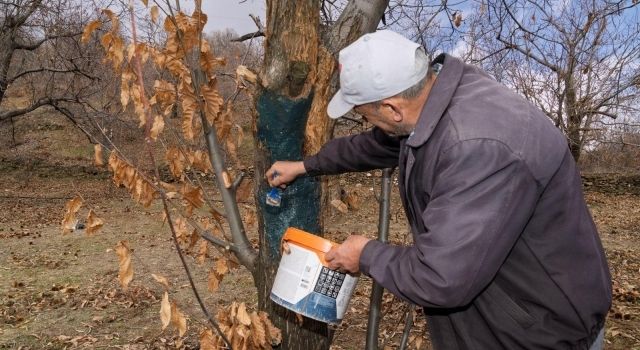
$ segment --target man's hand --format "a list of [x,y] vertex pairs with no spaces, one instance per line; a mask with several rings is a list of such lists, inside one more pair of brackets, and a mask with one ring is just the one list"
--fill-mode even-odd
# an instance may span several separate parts
[[294,180],[297,177],[306,173],[306,170],[302,161],[277,161],[267,170],[266,175],[267,180],[272,187],[278,187],[285,188],[287,184]]
[[358,235],[351,235],[340,245],[332,248],[325,256],[325,259],[331,269],[338,270],[350,273],[359,273],[359,262],[362,250],[366,244],[371,239]]

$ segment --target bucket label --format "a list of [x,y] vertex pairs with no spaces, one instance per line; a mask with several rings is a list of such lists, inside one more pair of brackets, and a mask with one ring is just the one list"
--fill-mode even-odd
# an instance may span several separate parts
[[356,277],[332,270],[322,264],[317,254],[310,250],[290,242],[289,246],[290,252],[283,255],[274,282],[271,293],[271,299],[280,305],[311,318],[329,323],[339,323],[343,317],[357,281]]

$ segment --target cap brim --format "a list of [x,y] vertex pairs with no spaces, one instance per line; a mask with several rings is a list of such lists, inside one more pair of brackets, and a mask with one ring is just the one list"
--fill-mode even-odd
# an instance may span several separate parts
[[329,103],[327,109],[327,113],[331,119],[336,119],[346,114],[352,109],[353,109],[354,105],[350,103],[345,101],[344,97],[341,90],[338,90]]

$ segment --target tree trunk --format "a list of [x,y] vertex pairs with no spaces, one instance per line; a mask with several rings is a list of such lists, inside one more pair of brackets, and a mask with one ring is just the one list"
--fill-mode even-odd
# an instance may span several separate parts
[[267,20],[265,32],[265,56],[255,103],[256,161],[255,165],[257,206],[259,212],[260,252],[255,277],[260,308],[267,311],[274,322],[283,332],[282,349],[328,349],[331,341],[331,334],[326,324],[305,318],[299,324],[295,314],[271,302],[269,296],[280,258],[280,240],[287,227],[295,227],[321,235],[322,227],[320,219],[321,187],[318,179],[307,177],[298,178],[282,192],[282,202],[280,207],[270,207],[265,202],[265,197],[270,188],[262,176],[271,164],[278,160],[302,160],[305,154],[315,153],[332,135],[333,123],[326,115],[326,105],[337,84],[335,53],[364,33],[375,29],[389,0],[370,1],[354,0],[349,2],[343,14],[325,39],[327,47],[322,46],[319,32],[320,24],[320,2],[313,0],[288,1],[284,0],[267,0]]
[[8,87],[8,83],[9,79],[8,75],[9,69],[14,51],[13,44],[10,32],[8,33],[1,33],[0,36],[0,103],[2,103],[5,94]]
[[255,121],[256,143],[256,157],[257,205],[259,213],[260,249],[257,272],[255,278],[260,309],[266,310],[274,322],[283,332],[282,349],[328,349],[331,340],[326,324],[304,318],[302,324],[297,323],[295,314],[271,302],[270,291],[280,258],[280,240],[286,228],[291,226],[315,233],[320,232],[319,213],[320,186],[316,179],[308,177],[298,179],[284,190],[280,207],[268,206],[265,201],[266,194],[270,189],[262,177],[268,167],[277,160],[302,160],[303,154],[304,132],[313,95],[312,86],[316,76],[319,41],[319,2],[312,0],[289,1],[281,0],[269,0],[267,4],[267,20],[265,32],[265,55],[263,68],[260,75],[261,86],[256,96],[256,117]]
[[582,139],[581,128],[582,116],[577,109],[577,101],[575,84],[571,73],[568,73],[565,80],[566,90],[566,104],[565,109],[567,113],[567,138],[570,151],[576,162],[579,160],[582,147]]

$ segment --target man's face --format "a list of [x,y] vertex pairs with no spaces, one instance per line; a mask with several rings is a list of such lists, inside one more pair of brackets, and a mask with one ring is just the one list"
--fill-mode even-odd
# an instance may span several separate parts
[[390,105],[383,104],[378,107],[370,103],[354,107],[354,111],[362,116],[365,120],[384,131],[386,133],[391,136],[406,136],[410,134],[414,126],[404,123],[402,119],[398,122],[394,117],[396,113]]

